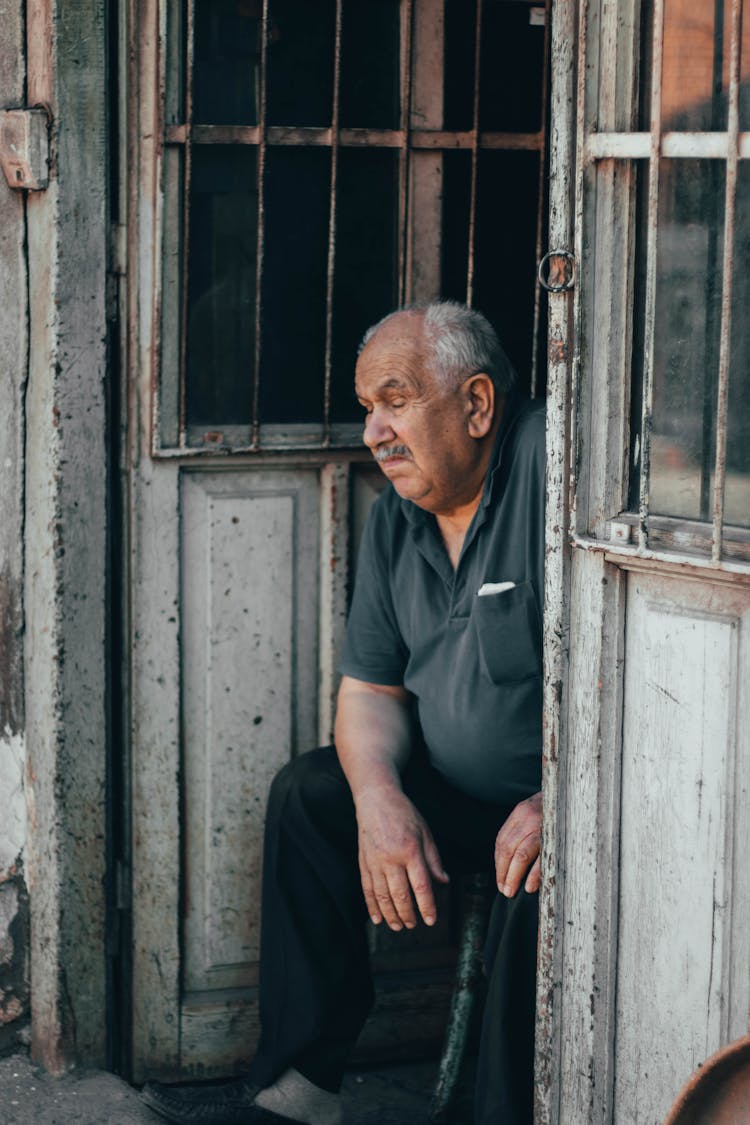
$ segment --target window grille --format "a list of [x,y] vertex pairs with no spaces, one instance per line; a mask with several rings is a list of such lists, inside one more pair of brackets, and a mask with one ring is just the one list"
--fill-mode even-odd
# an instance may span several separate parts
[[[576,238],[585,259],[593,236],[597,260],[621,254],[627,264],[610,268],[613,279],[618,269],[632,298],[630,428],[630,457],[622,512],[612,514],[612,536],[646,554],[662,547],[703,556],[716,566],[731,558],[750,560],[750,389],[750,290],[746,266],[750,255],[750,8],[749,0],[649,0],[627,7],[634,27],[641,26],[640,64],[623,62],[625,49],[593,40],[592,6],[581,0],[580,75],[585,73],[587,54],[610,51],[617,61],[595,92],[583,76],[578,83],[579,176],[577,185]],[[606,176],[630,184],[610,221],[623,227],[617,234],[607,231],[593,201]],[[591,510],[581,531],[586,535],[602,536]],[[632,101],[622,94],[628,64],[633,88]],[[616,373],[590,371],[590,379],[616,377]]]
[[292,449],[311,450],[359,445],[361,426],[352,388],[356,345],[366,327],[399,303],[444,295],[476,304],[496,323],[512,357],[536,389],[542,312],[533,280],[542,234],[546,107],[547,10],[540,0],[320,0],[168,0],[164,18],[164,104],[161,280],[153,452],[157,456]]

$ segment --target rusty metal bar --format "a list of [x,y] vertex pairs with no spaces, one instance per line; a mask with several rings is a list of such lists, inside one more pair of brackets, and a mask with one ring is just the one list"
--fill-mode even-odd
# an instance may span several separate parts
[[480,79],[481,75],[481,36],[483,5],[483,0],[476,0],[476,20],[474,66],[473,117],[471,156],[470,204],[469,219],[466,303],[470,307],[473,303],[475,264],[475,247],[479,134]]
[[405,0],[402,18],[402,47],[401,118],[399,164],[398,233],[398,305],[403,305],[406,288],[406,272],[408,225],[408,197],[410,165],[411,115],[411,101],[413,69],[412,52],[413,22],[413,0]]
[[254,358],[252,408],[252,431],[251,446],[253,450],[257,450],[259,443],[259,405],[260,389],[262,306],[262,289],[265,225],[264,202],[266,148],[267,114],[267,63],[269,16],[269,0],[263,0],[261,23],[260,83],[260,103],[258,115],[257,171],[257,215],[256,248],[255,309],[254,326]]
[[194,0],[187,0],[186,10],[185,77],[185,141],[183,171],[182,257],[183,264],[180,321],[179,422],[179,447],[184,448],[186,444],[187,354],[187,329],[189,286],[190,238],[190,203],[192,164],[192,134],[194,55]]
[[[545,191],[547,164],[547,148],[545,143],[540,149],[539,164],[536,245],[536,263],[540,262],[542,257],[545,209]],[[551,0],[545,0],[545,22],[542,77],[542,101],[540,131],[542,136],[546,136],[547,118],[547,90],[549,78],[549,66],[551,23]],[[535,399],[537,390],[539,341],[541,302],[541,286],[534,284],[534,309],[533,314],[530,395]]]
[[725,191],[725,219],[723,249],[719,364],[716,415],[716,448],[713,497],[712,560],[716,565],[721,561],[724,512],[724,498],[726,471],[726,435],[731,337],[733,280],[733,261],[735,237],[738,165],[740,66],[742,31],[742,0],[732,0],[729,81],[728,119],[727,123],[728,145]]
[[[192,128],[193,143],[232,145],[258,145],[260,133],[258,126],[196,124]],[[266,142],[268,146],[291,146],[326,147],[332,144],[332,129],[325,127],[268,126],[266,130]],[[467,150],[472,148],[475,138],[472,130],[461,131],[421,129],[410,129],[408,141],[411,150]],[[404,144],[404,131],[368,128],[341,128],[336,142],[341,147],[391,148],[400,149]],[[494,131],[479,132],[478,148],[520,151],[541,151],[544,147],[544,133],[506,133]],[[165,128],[165,142],[169,145],[185,144],[187,129],[184,124],[172,124]],[[620,138],[619,134],[608,134],[603,136]],[[626,135],[627,141],[634,135]]]
[[664,16],[664,0],[654,0],[652,78],[650,117],[649,183],[647,213],[647,249],[644,321],[644,344],[640,463],[638,547],[643,551],[648,548],[648,530],[650,471],[650,451],[652,420],[656,290],[659,185],[661,149],[661,102]]
[[324,425],[323,446],[327,448],[330,444],[330,410],[332,355],[333,297],[335,274],[335,251],[337,212],[338,146],[340,111],[340,84],[342,29],[342,14],[343,0],[336,0],[332,119],[331,128],[331,180],[327,258],[325,352],[324,365]]

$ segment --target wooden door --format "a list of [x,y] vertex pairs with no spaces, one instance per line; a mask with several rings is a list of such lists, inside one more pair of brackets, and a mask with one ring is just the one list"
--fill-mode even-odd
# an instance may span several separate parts
[[662,1121],[685,1079],[719,1046],[749,1031],[748,882],[740,858],[747,847],[750,750],[747,731],[750,588],[750,366],[745,269],[750,198],[747,157],[749,21],[744,4],[705,5],[673,0],[611,5],[594,1],[556,5],[553,55],[553,129],[552,242],[575,259],[574,287],[551,297],[551,403],[560,423],[550,431],[550,563],[547,581],[547,852],[549,879],[545,890],[540,994],[539,1121],[653,1122]]
[[[434,3],[429,0],[338,0],[312,5],[285,0],[142,0],[123,29],[128,126],[121,239],[127,242],[127,481],[129,512],[129,794],[133,821],[127,866],[132,872],[132,1036],[134,1077],[219,1074],[243,1067],[256,1042],[260,870],[264,806],[271,777],[289,757],[331,740],[336,673],[356,543],[382,478],[360,446],[361,421],[351,385],[357,344],[368,325],[400,303],[444,295],[476,302],[496,323],[528,386],[535,381],[540,305],[534,290],[545,152],[545,5]],[[399,940],[372,934],[374,966],[388,981],[362,1043],[370,1050],[436,1046],[451,980],[452,928],[448,910],[434,933]],[[515,278],[509,287],[497,261]],[[503,57],[503,73],[488,62]]]

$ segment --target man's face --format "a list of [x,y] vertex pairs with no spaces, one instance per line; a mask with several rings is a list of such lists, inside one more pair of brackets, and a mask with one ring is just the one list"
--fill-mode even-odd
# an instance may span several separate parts
[[468,432],[469,399],[464,386],[448,391],[442,390],[424,364],[421,317],[419,313],[404,313],[394,318],[381,328],[360,354],[356,367],[355,389],[358,399],[367,412],[363,440],[400,496],[437,515],[450,513],[473,499],[483,480],[483,465],[479,444]]

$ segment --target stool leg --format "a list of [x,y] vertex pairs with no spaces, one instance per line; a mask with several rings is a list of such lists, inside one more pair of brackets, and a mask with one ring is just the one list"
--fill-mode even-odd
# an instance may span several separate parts
[[441,1125],[448,1120],[449,1113],[456,1096],[461,1069],[464,1061],[471,1021],[475,1007],[479,983],[482,973],[481,954],[485,938],[489,904],[488,889],[490,882],[488,875],[478,874],[470,877],[466,886],[463,905],[463,919],[452,1002],[436,1085],[431,1104],[430,1116],[435,1125]]

